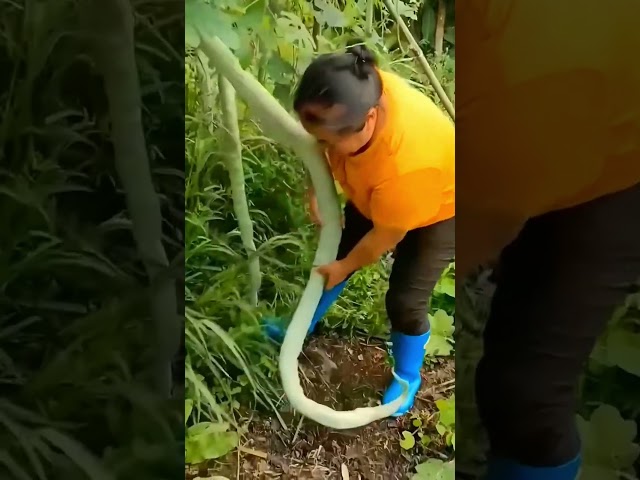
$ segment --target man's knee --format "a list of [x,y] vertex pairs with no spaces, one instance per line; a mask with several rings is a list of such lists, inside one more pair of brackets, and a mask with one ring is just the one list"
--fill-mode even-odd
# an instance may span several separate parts
[[400,292],[393,290],[388,290],[385,300],[387,313],[393,330],[408,335],[420,335],[429,331],[429,324],[427,316],[428,304],[428,299],[423,298],[415,292]]
[[574,408],[575,394],[569,382],[554,382],[553,375],[546,376],[542,370],[535,371],[515,362],[506,360],[502,362],[482,359],[476,373],[476,394],[478,410],[487,430],[494,455],[510,458],[527,465],[536,466],[556,466],[571,460],[579,452],[579,441],[576,429]]

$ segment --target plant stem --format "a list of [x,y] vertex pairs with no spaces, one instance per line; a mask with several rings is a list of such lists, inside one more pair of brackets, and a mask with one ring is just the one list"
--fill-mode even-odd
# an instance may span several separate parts
[[367,37],[371,37],[373,33],[373,16],[374,12],[375,0],[368,0],[366,7],[365,30]]
[[438,57],[442,56],[443,52],[444,39],[444,35],[446,22],[446,7],[445,0],[438,0],[437,13],[436,17],[435,40],[434,51],[435,49],[435,55]]
[[253,227],[245,190],[245,180],[242,162],[242,148],[238,123],[236,99],[234,88],[224,76],[218,74],[218,80],[223,129],[222,144],[225,157],[225,164],[229,174],[232,192],[233,206],[237,219],[243,245],[249,259],[250,292],[249,296],[252,306],[256,307],[258,303],[258,295],[261,284],[261,275],[259,259],[256,252]]
[[442,103],[453,120],[455,120],[455,109],[429,64],[420,47],[411,33],[406,24],[400,16],[392,0],[383,0],[387,8],[396,21],[410,45],[410,47],[424,71]]

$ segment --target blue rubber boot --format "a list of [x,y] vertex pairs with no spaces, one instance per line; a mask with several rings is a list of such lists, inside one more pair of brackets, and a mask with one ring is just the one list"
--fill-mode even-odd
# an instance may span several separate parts
[[[415,398],[421,384],[421,369],[424,361],[425,351],[425,347],[430,337],[430,332],[417,336],[410,336],[402,334],[398,332],[391,332],[392,352],[395,364],[394,371],[401,378],[409,383],[409,388],[408,397],[405,402],[392,416],[397,417],[401,416],[408,412],[413,406]],[[382,403],[387,404],[397,399],[402,393],[402,386],[394,377],[384,393]]]
[[[342,282],[329,290],[324,290],[311,322],[307,335],[313,333],[319,322],[324,316],[328,310],[335,302],[347,284],[347,280]],[[269,338],[279,343],[283,342],[286,331],[287,325],[282,319],[269,317],[262,320],[265,328],[265,332]]]
[[572,460],[562,465],[555,467],[534,467],[522,465],[510,460],[502,459],[493,459],[489,463],[487,475],[484,480],[577,480],[581,465],[581,456],[579,455]]

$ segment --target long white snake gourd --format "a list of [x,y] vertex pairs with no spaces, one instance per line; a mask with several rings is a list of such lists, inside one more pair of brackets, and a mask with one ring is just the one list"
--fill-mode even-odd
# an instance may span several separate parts
[[175,279],[165,273],[169,263],[162,241],[162,217],[159,199],[153,183],[142,120],[142,98],[137,69],[134,30],[135,19],[131,4],[126,0],[86,0],[79,3],[81,16],[92,47],[92,54],[96,66],[103,78],[111,123],[111,139],[114,150],[115,166],[125,194],[127,208],[131,216],[133,237],[151,283],[151,316],[154,322],[155,345],[152,349],[155,361],[150,367],[155,388],[167,398],[171,393],[172,385],[171,361],[178,351],[181,333],[183,326],[178,317]]
[[[336,257],[341,234],[341,213],[335,186],[327,164],[317,151],[314,140],[302,127],[266,90],[252,75],[243,70],[235,56],[219,38],[204,35],[199,32],[200,38],[199,48],[219,74],[224,76],[261,122],[262,127],[273,139],[290,148],[301,158],[311,177],[318,199],[318,203],[323,220],[318,247],[313,265],[321,265],[333,261]],[[398,410],[408,396],[408,383],[394,374],[396,378],[403,386],[403,395],[389,404],[346,411],[337,411],[316,402],[306,397],[301,386],[298,369],[298,359],[315,310],[322,294],[324,283],[322,276],[313,270],[299,304],[288,328],[280,351],[279,366],[283,387],[292,407],[305,416],[323,425],[337,429],[355,428],[389,416]]]
[[240,137],[237,114],[236,97],[233,87],[223,75],[218,75],[220,105],[223,116],[222,126],[226,130],[223,143],[226,159],[226,167],[228,171],[232,188],[233,206],[238,222],[241,239],[249,260],[248,266],[250,282],[249,300],[254,308],[258,305],[258,295],[261,284],[261,275],[259,258],[256,254],[256,246],[254,240],[254,232],[245,190],[245,185]]

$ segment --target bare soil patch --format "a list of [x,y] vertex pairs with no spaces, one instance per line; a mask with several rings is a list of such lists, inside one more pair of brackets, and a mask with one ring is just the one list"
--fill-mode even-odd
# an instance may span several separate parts
[[[408,478],[416,465],[430,457],[445,459],[452,453],[436,441],[427,447],[419,447],[409,452],[402,450],[399,443],[403,431],[412,429],[410,415],[395,419],[387,419],[353,430],[332,430],[283,410],[281,414],[287,424],[287,430],[274,418],[267,415],[253,417],[241,448],[220,461],[188,470],[186,479],[202,478],[206,479],[216,475],[234,479],[280,479],[284,480],[331,479],[396,480]],[[348,340],[333,336],[317,336],[310,340],[300,360],[303,387],[310,398],[336,409],[347,410],[363,406],[373,406],[378,403],[384,388],[391,377],[391,369],[386,360],[387,355],[384,343],[377,341]],[[435,413],[435,400],[450,396],[454,387],[455,375],[453,358],[434,361],[423,369],[423,385],[417,397],[413,413],[418,414],[435,432],[435,426],[428,423]]]

